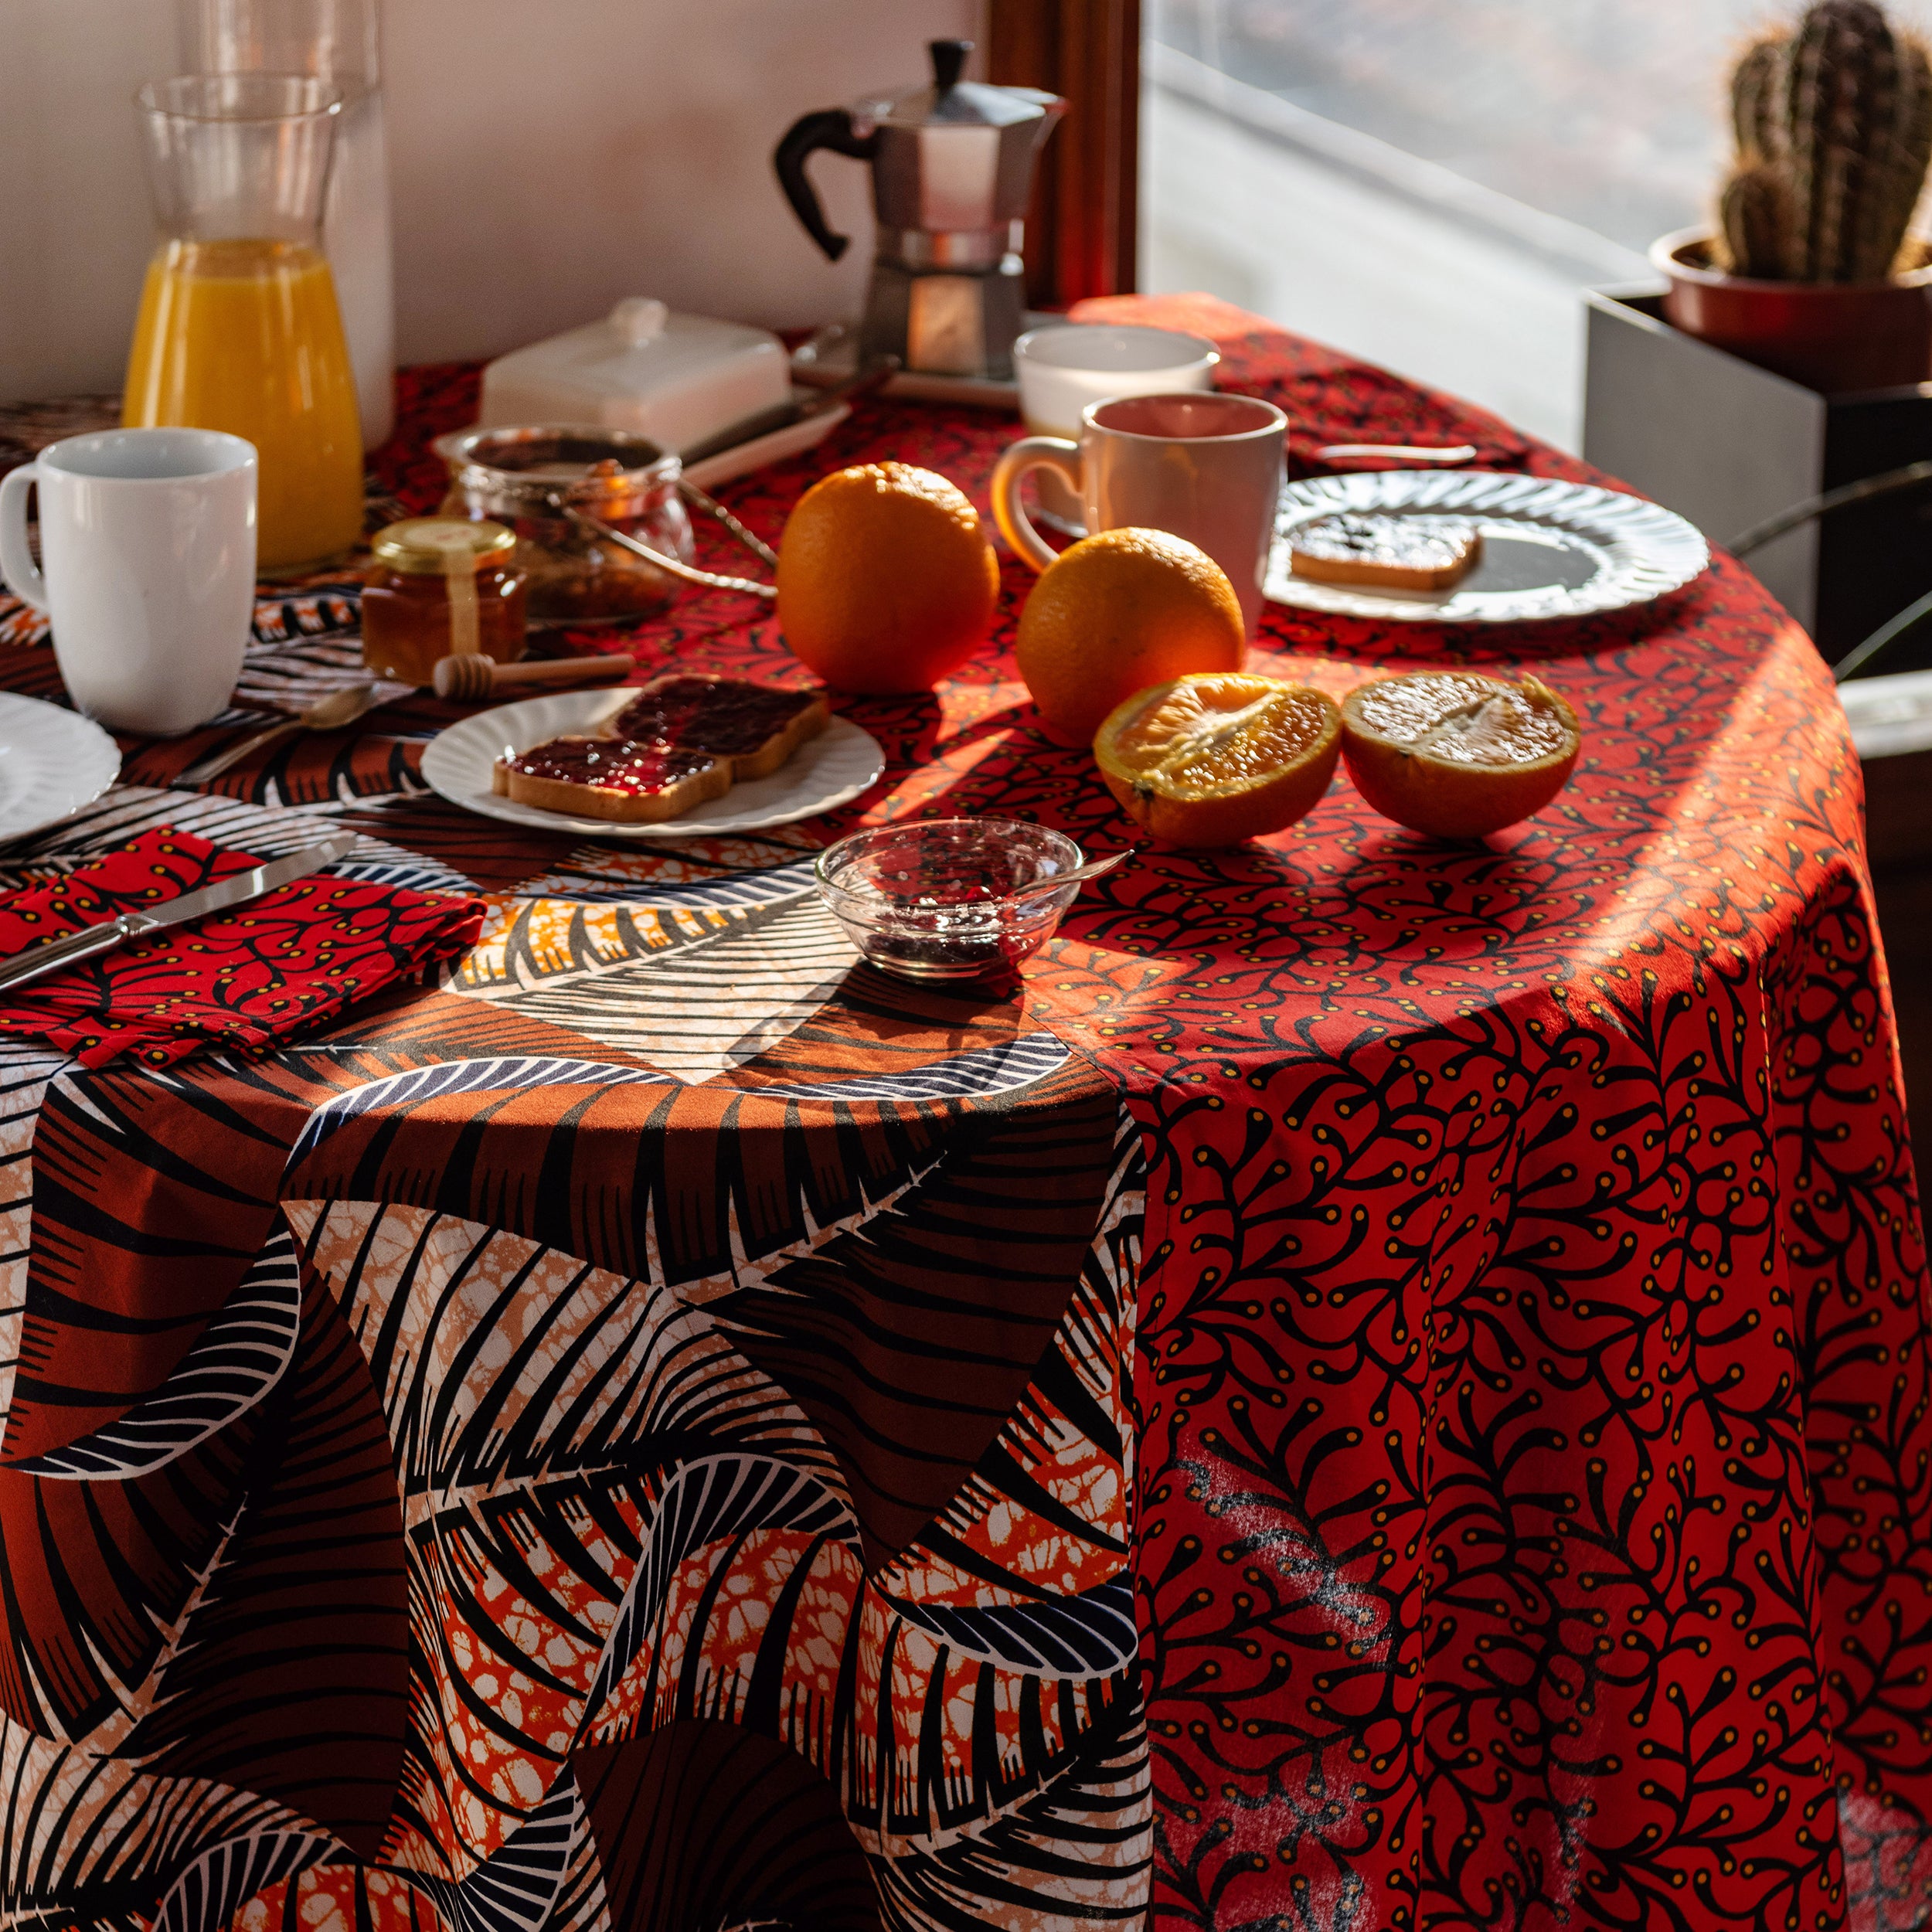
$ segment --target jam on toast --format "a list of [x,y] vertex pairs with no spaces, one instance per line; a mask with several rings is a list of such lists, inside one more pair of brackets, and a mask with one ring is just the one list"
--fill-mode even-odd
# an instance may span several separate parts
[[1457,519],[1343,512],[1298,526],[1289,535],[1292,574],[1317,580],[1417,590],[1444,589],[1461,580],[1481,556],[1481,536],[1475,525]]
[[496,762],[492,787],[498,794],[539,809],[631,823],[658,822],[683,815],[699,804],[722,797],[732,786],[730,763],[695,751],[610,736],[560,737]]
[[674,673],[646,685],[596,734],[557,738],[496,761],[492,781],[495,792],[539,809],[631,823],[663,823],[724,794],[735,782],[767,777],[779,769],[805,740],[824,728],[829,712],[823,692],[784,691],[737,680]]
[[622,736],[693,747],[730,762],[734,783],[768,777],[786,764],[803,741],[823,730],[830,715],[824,692],[778,689],[743,681],[673,673],[647,684],[612,722],[611,729]]

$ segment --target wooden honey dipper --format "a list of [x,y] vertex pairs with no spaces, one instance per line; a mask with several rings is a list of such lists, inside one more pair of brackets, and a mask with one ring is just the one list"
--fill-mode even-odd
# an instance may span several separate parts
[[491,697],[509,686],[584,684],[623,681],[635,666],[630,655],[594,655],[554,660],[538,659],[504,665],[481,654],[457,654],[441,658],[434,668],[433,685],[437,697],[468,702]]

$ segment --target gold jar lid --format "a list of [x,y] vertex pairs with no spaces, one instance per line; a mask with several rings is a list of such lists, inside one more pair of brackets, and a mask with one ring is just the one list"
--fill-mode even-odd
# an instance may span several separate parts
[[471,570],[507,557],[516,544],[513,531],[494,521],[437,516],[406,519],[385,526],[371,542],[374,559],[391,569],[406,574],[443,575],[468,562]]

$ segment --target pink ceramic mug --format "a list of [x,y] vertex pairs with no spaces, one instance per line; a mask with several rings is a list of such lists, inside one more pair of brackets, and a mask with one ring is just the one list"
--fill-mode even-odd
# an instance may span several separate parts
[[1130,526],[1160,529],[1192,542],[1222,566],[1240,600],[1249,635],[1253,635],[1263,604],[1262,590],[1284,472],[1287,418],[1278,408],[1257,399],[1213,393],[1172,393],[1110,400],[1084,409],[1080,440],[1033,436],[1012,445],[1002,454],[992,479],[992,506],[1000,531],[1015,552],[1039,570],[1049,566],[1056,556],[1028,520],[1020,504],[1019,485],[1028,471],[1042,467],[1056,472],[1082,499],[1089,532]]

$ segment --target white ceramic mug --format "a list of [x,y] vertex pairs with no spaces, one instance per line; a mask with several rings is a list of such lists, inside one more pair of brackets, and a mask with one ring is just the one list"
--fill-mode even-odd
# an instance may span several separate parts
[[[1115,396],[1209,389],[1220,357],[1213,342],[1204,337],[1138,325],[1056,323],[1032,329],[1018,338],[1012,352],[1022,419],[1032,435],[1077,438],[1086,406]],[[1040,513],[1048,523],[1076,536],[1083,534],[1080,498],[1051,471],[1042,471],[1035,478]]]
[[995,520],[1010,546],[1038,570],[1050,566],[1056,554],[1032,527],[1019,502],[1020,481],[1036,468],[1053,471],[1080,497],[1088,532],[1138,526],[1164,530],[1195,543],[1222,566],[1236,593],[1250,637],[1256,631],[1263,604],[1263,586],[1284,469],[1286,417],[1278,408],[1259,400],[1213,392],[1120,397],[1086,407],[1078,441],[1035,436],[1009,446],[993,472],[992,495]]
[[[227,434],[182,427],[111,430],[64,440],[0,480],[0,575],[15,596],[49,616],[56,658],[70,694],[81,712],[114,730],[158,735],[186,731],[219,714],[230,700],[250,638],[255,583],[257,459],[253,444]],[[43,563],[36,566],[28,543],[27,495],[37,484]]]
[[1071,437],[1077,434],[1083,410],[1090,404],[1122,396],[1209,389],[1220,355],[1212,342],[1203,337],[1142,325],[1056,323],[1033,328],[1019,338],[1012,351],[1022,416],[1031,433]]

